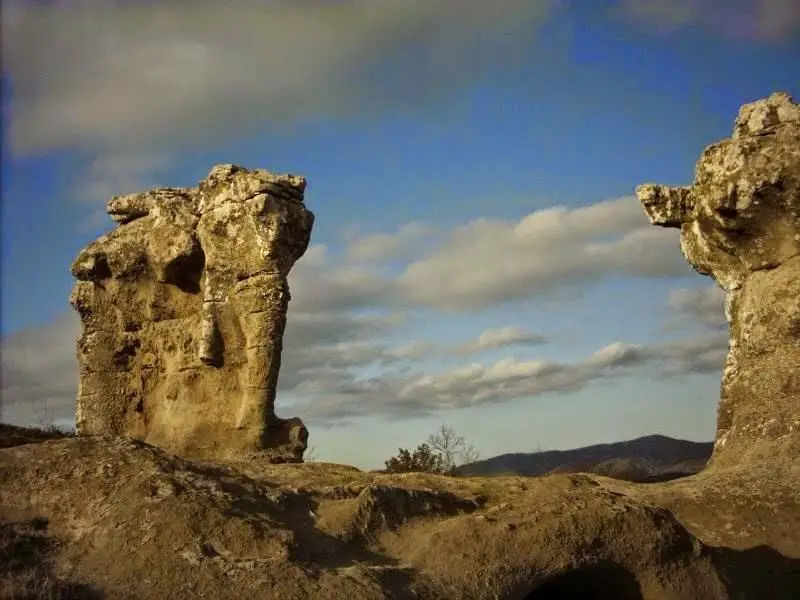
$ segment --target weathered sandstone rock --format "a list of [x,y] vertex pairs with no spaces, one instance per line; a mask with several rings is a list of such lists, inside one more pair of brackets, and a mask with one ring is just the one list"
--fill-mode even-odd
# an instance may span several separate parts
[[[268,598],[476,600],[540,600],[558,598],[613,598],[623,600],[795,600],[800,590],[800,462],[797,446],[797,264],[784,233],[797,225],[797,136],[796,107],[784,96],[744,107],[732,140],[710,147],[702,157],[695,186],[675,189],[647,185],[639,191],[653,222],[683,229],[683,248],[691,262],[718,279],[729,292],[732,349],[725,375],[716,453],[710,467],[691,477],[644,485],[588,473],[537,477],[455,477],[418,473],[388,475],[323,463],[271,464],[239,455],[219,465],[180,457],[141,441],[114,435],[43,440],[0,428],[0,481],[0,597],[46,591],[50,596],[154,600]],[[99,391],[120,404],[104,404],[90,396],[84,400],[85,423],[128,423],[125,402],[113,395],[114,360],[177,370],[221,372],[239,355],[229,341],[243,339],[242,308],[256,305],[257,288],[244,299],[228,300],[218,291],[237,278],[231,262],[220,263],[208,276],[184,267],[235,252],[223,241],[207,252],[218,217],[197,228],[197,244],[181,225],[163,233],[175,246],[154,242],[154,249],[140,250],[152,227],[136,227],[159,211],[177,211],[197,194],[163,190],[112,201],[111,212],[123,225],[110,235],[120,239],[83,254],[75,270],[106,275],[77,286],[91,302],[77,303],[96,353],[82,357],[82,369],[107,385]],[[714,212],[711,192],[729,188],[707,171],[743,152],[730,177],[744,199],[752,188],[749,205]],[[147,363],[140,355],[151,341],[139,332],[186,321],[194,327],[176,327],[179,338],[165,360],[158,345]],[[174,402],[153,413],[163,428],[187,418]],[[210,425],[220,449],[237,446],[223,438],[231,430]],[[773,188],[758,181],[772,169],[778,174]],[[114,422],[101,411],[113,405],[124,415]],[[205,388],[195,383],[205,406],[215,406]],[[238,393],[239,378],[217,380]],[[217,338],[196,333],[204,321]],[[243,243],[242,262],[255,259]],[[138,269],[154,275],[117,276]],[[208,304],[198,292],[210,285]],[[144,319],[144,315],[171,315],[160,320]]]
[[275,416],[274,405],[289,294],[287,274],[308,247],[314,216],[303,204],[305,178],[219,164],[195,189],[166,188],[112,198],[106,210],[120,226],[83,249],[71,267],[77,280],[70,301],[82,318],[83,330],[78,343],[80,374],[76,421],[79,433],[121,435],[137,438],[182,455],[206,458],[223,458],[257,453],[273,461],[301,461],[308,433],[299,418],[284,420]]
[[779,456],[794,458],[800,456],[800,108],[787,94],[775,93],[768,98],[741,107],[732,138],[709,146],[700,157],[693,186],[674,188],[649,184],[637,187],[638,196],[653,224],[681,229],[681,248],[686,258],[698,272],[713,277],[727,293],[726,313],[730,327],[730,347],[723,376],[712,467],[735,464]]

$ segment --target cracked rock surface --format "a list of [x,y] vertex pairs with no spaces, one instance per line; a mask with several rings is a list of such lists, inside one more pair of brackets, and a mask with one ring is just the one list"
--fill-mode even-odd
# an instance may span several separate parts
[[274,405],[289,298],[288,272],[308,247],[314,216],[304,205],[305,178],[218,164],[195,189],[164,188],[112,198],[106,209],[119,226],[82,250],[71,267],[76,281],[70,301],[82,318],[82,333],[78,343],[80,374],[76,421],[79,433],[121,435],[140,439],[181,455],[205,458],[227,458],[257,454],[277,462],[301,460],[308,434],[300,419],[279,419],[275,414]]
[[712,277],[727,293],[726,313],[730,329],[730,346],[724,371],[712,465],[723,466],[781,456],[796,458],[800,453],[800,106],[783,92],[741,107],[731,138],[707,147],[697,163],[694,185],[676,188],[650,184],[637,187],[637,194],[653,224],[665,227],[680,227],[682,253],[698,272]]

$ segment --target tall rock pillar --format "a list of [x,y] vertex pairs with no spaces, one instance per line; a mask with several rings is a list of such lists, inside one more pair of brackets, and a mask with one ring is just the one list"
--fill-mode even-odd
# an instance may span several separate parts
[[715,445],[711,465],[726,465],[780,455],[790,458],[800,456],[800,108],[787,94],[779,93],[742,107],[736,120],[732,137],[707,147],[697,162],[694,185],[676,188],[650,184],[639,186],[636,191],[652,224],[680,229],[682,253],[699,273],[711,276],[727,293],[726,312],[730,330],[730,345],[722,380]]
[[132,436],[184,456],[227,459],[260,456],[275,462],[301,461],[308,433],[300,419],[280,419],[275,413],[274,406],[289,299],[288,272],[308,247],[314,216],[304,205],[305,178],[219,164],[195,189],[161,188],[144,193],[114,197],[106,209],[119,226],[83,249],[71,267],[76,282],[70,301],[81,317],[83,328],[78,344],[80,376],[76,421],[80,433]]

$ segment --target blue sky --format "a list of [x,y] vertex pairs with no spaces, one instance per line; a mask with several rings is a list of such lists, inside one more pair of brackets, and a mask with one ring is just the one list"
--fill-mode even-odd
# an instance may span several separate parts
[[316,215],[312,246],[291,274],[292,295],[277,413],[306,420],[318,458],[374,469],[401,447],[414,447],[443,422],[454,426],[485,456],[540,447],[564,448],[658,433],[691,439],[712,439],[726,335],[721,293],[684,263],[676,232],[650,227],[632,192],[639,183],[690,184],[695,162],[704,146],[729,136],[740,105],[782,90],[799,96],[800,10],[793,0],[534,1],[424,1],[274,2],[193,3],[189,10],[174,2],[144,3],[85,0],[75,2],[4,2],[2,244],[3,419],[14,422],[71,421],[77,382],[74,346],[79,327],[67,301],[72,284],[68,266],[81,248],[113,225],[103,208],[110,196],[158,186],[194,186],[217,162],[301,174],[309,180],[306,203]]

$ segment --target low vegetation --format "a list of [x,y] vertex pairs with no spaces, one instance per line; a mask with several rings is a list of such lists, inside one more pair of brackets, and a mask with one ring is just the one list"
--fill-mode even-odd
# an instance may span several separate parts
[[75,431],[53,425],[49,425],[41,427],[21,427],[0,423],[0,448],[11,447],[29,443],[34,443],[74,436]]
[[403,448],[398,448],[398,454],[385,462],[384,473],[398,473],[419,472],[454,475],[459,466],[476,461],[480,456],[476,449],[451,427],[442,424],[438,430],[430,435],[425,443],[421,443],[413,452]]

